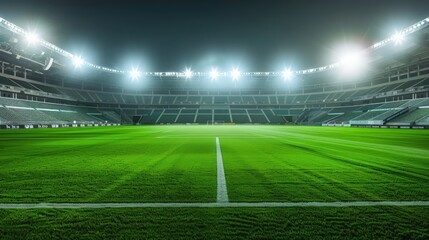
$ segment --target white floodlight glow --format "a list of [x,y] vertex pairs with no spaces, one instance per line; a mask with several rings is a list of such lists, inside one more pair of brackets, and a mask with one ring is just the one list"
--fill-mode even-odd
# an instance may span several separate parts
[[217,69],[218,68],[212,68],[212,69],[209,74],[212,81],[213,80],[217,80],[218,76],[219,78],[219,73]]
[[[20,40],[27,41],[29,45],[37,43],[42,47],[59,54],[74,62],[77,67],[84,65],[94,69],[112,73],[126,74],[131,72],[118,69],[113,69],[86,62],[80,58],[76,58],[73,54],[51,43],[39,38],[37,34],[33,31],[26,31],[20,27],[0,17],[0,26],[21,37]],[[426,28],[429,24],[429,17],[428,17],[414,24],[403,29],[386,39],[380,41],[367,48],[367,50],[380,48],[392,43],[401,44],[409,35]],[[358,60],[363,59],[367,64],[366,54],[362,54],[356,58],[354,55],[343,58],[335,58],[341,60],[332,64],[320,67],[309,69],[295,70],[291,75],[298,75],[316,73],[337,68],[341,66],[347,66],[356,68],[355,62],[359,62]],[[199,72],[193,73],[190,75],[203,76],[211,76],[212,79],[216,79],[220,76],[224,77],[227,76],[233,76],[225,72],[217,72],[217,70],[213,70],[209,73],[205,72]],[[260,76],[278,76],[282,73],[276,72],[246,72],[241,75],[249,76],[253,75]],[[161,72],[145,72],[144,75],[175,76],[184,76],[178,72],[171,73]],[[16,43],[19,41],[14,37],[9,41]]]
[[399,45],[402,44],[403,40],[404,42],[404,38],[405,38],[403,33],[399,32],[398,32],[394,34],[392,38],[395,44],[395,45]]
[[348,53],[344,55],[344,56],[341,60],[341,65],[351,66],[359,64],[361,59],[362,59],[362,54],[359,52],[351,52],[353,53]]
[[241,73],[239,69],[238,68],[234,68],[231,73],[231,76],[234,81],[238,80],[241,76]]
[[130,72],[130,76],[132,80],[136,80],[136,79],[140,78],[141,74],[141,73],[137,68],[133,68]]
[[40,40],[37,34],[33,32],[28,32],[25,36],[26,40],[29,45],[32,45],[38,43]]
[[289,69],[285,69],[282,73],[282,76],[284,80],[290,80],[292,78],[293,74],[293,72],[288,68]]
[[73,56],[73,63],[76,69],[77,68],[81,68],[85,61],[80,57],[82,56]]
[[192,68],[186,68],[184,72],[185,78],[188,79],[192,78],[193,74],[192,70],[190,69]]
[[367,61],[365,53],[361,51],[351,51],[348,53],[344,54],[344,56],[341,60],[339,64],[340,64],[343,71],[345,73],[351,76],[356,76],[362,73],[362,69],[363,71],[367,62]]

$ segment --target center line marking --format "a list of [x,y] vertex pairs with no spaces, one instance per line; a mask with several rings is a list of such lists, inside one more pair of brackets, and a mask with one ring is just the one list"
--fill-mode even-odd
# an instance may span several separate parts
[[226,182],[225,174],[224,169],[222,156],[220,144],[219,139],[220,138],[216,137],[216,143],[217,163],[217,202],[220,203],[225,203],[229,202],[228,197]]

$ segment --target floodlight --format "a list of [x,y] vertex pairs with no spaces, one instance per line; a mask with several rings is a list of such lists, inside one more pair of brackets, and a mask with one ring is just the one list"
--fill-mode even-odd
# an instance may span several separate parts
[[73,56],[73,63],[75,67],[75,68],[79,68],[84,64],[84,60],[79,56]]
[[141,73],[137,68],[133,68],[130,72],[130,75],[132,80],[136,80],[136,79],[140,78],[141,74]]
[[344,54],[344,55],[341,60],[341,64],[344,65],[348,66],[352,66],[356,65],[360,63],[362,59],[362,54],[359,52],[352,52]]
[[365,53],[361,51],[351,51],[351,52],[344,54],[344,56],[341,60],[339,64],[340,64],[344,73],[351,75],[358,75],[365,67],[367,61]]
[[40,40],[37,34],[33,32],[28,32],[30,33],[27,33],[25,37],[28,44],[31,45],[35,44],[40,41]]
[[184,72],[185,78],[188,79],[192,78],[193,74],[192,70],[190,69],[192,68],[186,68]]
[[293,74],[293,72],[288,68],[289,69],[285,69],[282,73],[282,76],[284,80],[290,80],[292,78]]
[[399,45],[402,44],[403,40],[404,42],[404,37],[403,33],[399,32],[398,32],[394,34],[392,38],[395,43],[395,45]]
[[209,74],[210,74],[211,81],[212,80],[217,80],[218,76],[219,78],[219,73],[217,69],[218,68],[212,68],[212,69]]
[[238,80],[240,78],[241,74],[241,73],[238,68],[234,68],[231,73],[231,74],[233,80]]

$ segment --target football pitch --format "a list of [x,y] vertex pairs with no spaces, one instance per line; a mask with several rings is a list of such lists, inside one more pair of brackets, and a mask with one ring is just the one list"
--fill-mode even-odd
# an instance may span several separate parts
[[191,239],[234,238],[242,239],[309,238],[374,238],[429,239],[429,133],[425,130],[345,128],[277,126],[124,126],[118,127],[12,130],[0,130],[0,239],[27,238],[31,239],[62,238],[66,232],[66,238],[151,238]]

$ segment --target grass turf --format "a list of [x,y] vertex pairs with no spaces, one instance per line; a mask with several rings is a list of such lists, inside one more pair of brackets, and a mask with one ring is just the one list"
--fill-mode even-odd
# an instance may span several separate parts
[[278,128],[266,127],[260,127],[253,130],[254,138],[227,138],[222,140],[222,149],[230,200],[238,202],[243,201],[295,201],[402,201],[429,200],[429,135],[427,131],[380,129],[351,129],[308,127],[282,127]]
[[[0,203],[39,202],[214,202],[216,198],[216,167],[215,136],[220,138],[229,197],[232,202],[291,201],[350,201],[381,200],[400,201],[429,200],[429,132],[422,130],[374,129],[267,126],[152,126],[146,127],[10,130],[0,131]],[[267,238],[382,238],[423,239],[428,238],[429,207],[357,207],[352,208],[208,209],[160,209],[0,210],[0,238],[77,238],[133,237],[158,239],[163,238]]]
[[250,209],[222,208],[213,209],[209,208],[153,209],[74,209],[4,210],[0,210],[0,239],[7,239],[423,239],[429,239],[429,207],[358,207],[356,208],[257,208]]
[[208,202],[216,197],[216,167],[215,150],[211,139],[200,140],[194,139],[181,140],[157,139],[158,130],[149,128],[126,128],[74,129],[45,129],[26,131],[0,131],[1,150],[5,154],[0,155],[0,202]]

